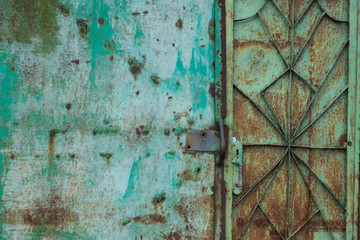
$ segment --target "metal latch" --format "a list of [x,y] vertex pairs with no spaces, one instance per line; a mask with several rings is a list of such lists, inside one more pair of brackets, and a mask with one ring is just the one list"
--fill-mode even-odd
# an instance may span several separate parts
[[236,139],[233,140],[233,145],[232,156],[234,156],[234,158],[232,161],[233,165],[234,163],[233,178],[233,193],[236,195],[240,194],[242,192],[243,182],[243,169],[242,152],[243,150],[242,145],[240,141],[236,141]]
[[192,151],[215,152],[220,152],[220,163],[222,163],[226,153],[226,147],[224,129],[224,120],[220,118],[219,125],[219,131],[211,130],[207,130],[191,129],[187,131],[186,138],[186,142],[185,151]]

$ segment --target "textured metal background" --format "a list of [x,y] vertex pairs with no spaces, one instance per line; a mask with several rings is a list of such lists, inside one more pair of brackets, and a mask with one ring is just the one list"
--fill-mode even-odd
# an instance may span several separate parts
[[105,0],[95,1],[38,0],[34,1],[0,0],[0,148],[0,178],[1,217],[0,232],[3,239],[213,239],[213,215],[214,155],[201,153],[184,154],[185,130],[190,127],[205,129],[213,127],[215,119],[214,110],[214,59],[214,4],[205,0],[167,1],[146,1]]
[[244,183],[242,194],[233,197],[233,239],[345,239],[346,224],[347,148],[353,144],[348,141],[348,79],[349,1],[344,0],[328,1],[319,0],[315,1],[259,0],[255,1],[235,0],[234,5],[233,41],[234,81],[234,135],[243,145]]

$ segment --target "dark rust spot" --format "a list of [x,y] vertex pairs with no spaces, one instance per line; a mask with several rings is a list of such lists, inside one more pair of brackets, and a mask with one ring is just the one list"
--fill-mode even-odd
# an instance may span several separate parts
[[86,38],[88,36],[86,36],[90,31],[90,26],[89,28],[87,21],[88,23],[88,20],[82,19],[78,19],[80,18],[76,19],[76,22],[81,36]]
[[343,146],[345,144],[346,146],[347,140],[347,134],[346,133],[342,134],[339,138],[339,140],[338,140],[340,145]]
[[162,223],[166,223],[166,220],[164,216],[157,214],[147,214],[149,215],[144,215],[135,217],[133,218],[134,222],[141,223],[146,225]]
[[147,135],[149,134],[149,130],[148,128],[144,128],[146,127],[142,125],[137,128],[136,129],[136,133],[139,139],[141,136],[142,135]]
[[110,165],[110,159],[113,155],[113,153],[101,153],[99,154],[102,158],[103,157],[107,159],[106,165]]
[[139,89],[137,92],[136,90],[136,95],[138,96],[140,92]]
[[69,110],[70,110],[72,106],[69,102],[67,105],[66,103],[66,109]]
[[71,62],[77,65],[79,64],[79,60],[72,60]]
[[171,96],[169,96],[168,99],[169,100],[173,99],[173,97]]
[[140,14],[139,12],[135,12],[131,14],[134,16],[136,16]]
[[55,129],[51,129],[49,132],[49,156],[52,157],[53,157],[54,153],[54,142],[56,134],[60,132],[59,130]]
[[135,80],[136,78],[139,74],[141,74],[143,67],[144,69],[144,64],[143,62],[139,62],[138,60],[134,58],[130,58],[128,61],[129,67],[130,67],[130,71],[134,76]]
[[178,19],[175,25],[177,28],[182,29],[183,27],[183,23],[182,19]]
[[165,129],[164,132],[165,135],[168,136],[170,135],[170,129]]
[[153,84],[155,85],[159,85],[160,83],[160,78],[158,76],[154,75],[153,74],[150,78]]
[[104,19],[102,18],[98,18],[97,22],[99,23],[97,24],[104,25]]
[[156,205],[157,204],[164,202],[166,199],[166,193],[164,192],[162,192],[160,193],[155,196],[154,197],[152,200],[152,204]]
[[114,57],[112,54],[110,57],[110,61],[113,61]]
[[149,13],[148,11],[144,11],[143,14],[145,15]]
[[14,154],[11,154],[10,157],[10,159],[14,159],[15,158]]
[[215,97],[215,84],[213,83],[211,83],[209,89],[209,91],[208,91],[213,98]]
[[62,14],[68,16],[70,12],[69,10],[70,9],[65,6],[66,5],[61,4],[57,6],[59,7],[58,8]]
[[132,220],[132,218],[128,218],[126,219],[122,222],[122,226],[125,226],[129,224]]

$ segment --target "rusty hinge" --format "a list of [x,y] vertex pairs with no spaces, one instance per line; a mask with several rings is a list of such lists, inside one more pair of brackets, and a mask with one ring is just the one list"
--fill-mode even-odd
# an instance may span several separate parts
[[222,163],[226,153],[226,148],[224,128],[224,121],[222,117],[219,122],[219,131],[211,130],[207,130],[191,129],[187,131],[186,138],[186,142],[185,151],[193,151],[214,152],[220,152],[220,159],[219,163]]

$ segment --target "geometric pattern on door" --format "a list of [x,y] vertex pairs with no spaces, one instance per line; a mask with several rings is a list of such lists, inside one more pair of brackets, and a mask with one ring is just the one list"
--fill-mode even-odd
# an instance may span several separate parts
[[233,197],[232,225],[233,239],[345,239],[346,197],[347,136],[348,80],[349,2],[345,0],[330,1],[322,0],[255,0],[234,0],[234,9],[233,37],[234,87],[233,105],[234,113],[234,135],[243,145],[244,180],[242,193]]

